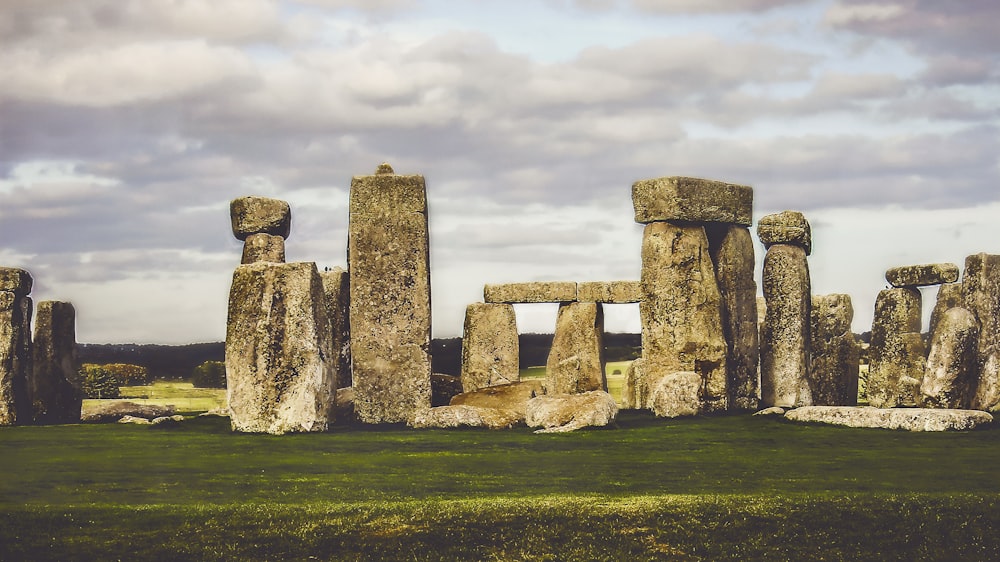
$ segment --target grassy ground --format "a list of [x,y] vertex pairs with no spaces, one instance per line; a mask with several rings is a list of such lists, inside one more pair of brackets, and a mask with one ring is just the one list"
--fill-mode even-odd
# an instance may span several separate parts
[[[168,381],[157,381],[153,384],[146,386],[133,386],[121,387],[121,395],[120,399],[138,403],[165,406],[170,405],[182,412],[202,412],[225,406],[226,400],[226,391],[222,389],[195,388],[190,382]],[[84,400],[84,410],[103,402],[98,400]]]
[[541,436],[523,428],[510,431],[341,428],[329,433],[278,437],[230,433],[226,419],[199,418],[169,429],[148,426],[98,425],[0,428],[0,560],[149,559],[272,559],[641,559],[991,559],[1000,553],[1000,430],[954,434],[927,434],[798,425],[750,416],[665,421],[637,412],[623,412],[616,429]]
[[[621,404],[621,395],[624,384],[625,374],[632,361],[606,362],[605,370],[609,392],[619,405]],[[522,380],[529,379],[543,379],[545,376],[545,366],[533,366],[520,370],[520,377]]]

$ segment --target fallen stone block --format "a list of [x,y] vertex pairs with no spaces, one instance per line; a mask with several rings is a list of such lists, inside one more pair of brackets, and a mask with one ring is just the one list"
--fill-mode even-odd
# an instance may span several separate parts
[[662,376],[652,390],[648,404],[649,409],[658,417],[672,418],[697,415],[701,409],[701,377],[698,373],[690,372],[679,372]]
[[484,302],[491,303],[515,304],[522,303],[552,303],[573,302],[577,300],[577,282],[524,282],[522,283],[488,284],[484,286]]
[[253,196],[247,196],[232,200],[230,204],[230,211],[233,235],[238,239],[245,241],[250,235],[263,233],[278,236],[286,240],[290,234],[291,220],[290,208],[287,202],[275,199]]
[[101,401],[95,405],[89,406],[85,404],[80,421],[95,423],[113,423],[119,421],[122,417],[129,416],[150,419],[160,417],[174,415],[176,409],[172,406],[163,406],[140,404],[127,401]]
[[730,223],[748,227],[752,222],[753,191],[751,187],[718,181],[687,177],[672,176],[637,181],[632,186],[632,196],[636,222],[644,224],[663,221],[704,222]]
[[893,287],[913,287],[939,285],[959,281],[959,267],[952,263],[937,263],[933,264],[914,265],[892,268],[886,271],[885,278]]
[[615,421],[618,409],[613,397],[608,393],[601,391],[592,391],[587,393],[571,395],[567,394],[538,396],[527,402],[525,422],[530,427],[542,427],[534,433],[556,433],[573,431],[588,426],[601,427],[609,425]]
[[521,418],[524,418],[528,401],[535,397],[544,394],[544,386],[542,380],[526,380],[514,383],[481,388],[475,391],[460,394],[452,398],[450,405],[456,406],[464,405],[512,411],[518,412]]
[[604,282],[582,282],[578,284],[577,297],[578,302],[591,302],[613,304],[639,303],[642,299],[641,281],[606,281]]
[[125,424],[148,425],[152,423],[149,419],[129,415],[125,415],[119,419],[117,423]]
[[445,428],[468,427],[482,427],[495,430],[502,429],[508,429],[523,421],[524,417],[513,411],[465,405],[449,405],[418,411],[408,423],[411,428]]
[[788,421],[824,423],[859,428],[876,428],[913,431],[959,431],[970,430],[993,423],[993,416],[986,412],[971,410],[930,409],[914,408],[897,408],[887,409],[868,407],[827,406],[809,406],[795,409],[787,412],[784,417]]

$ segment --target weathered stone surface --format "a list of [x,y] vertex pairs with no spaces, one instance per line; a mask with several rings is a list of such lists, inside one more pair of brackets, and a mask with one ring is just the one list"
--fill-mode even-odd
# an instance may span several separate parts
[[592,302],[612,304],[639,303],[642,298],[641,281],[606,281],[604,282],[582,282],[578,284],[577,293],[577,300],[581,302]]
[[263,233],[278,236],[286,240],[290,234],[291,218],[290,208],[287,202],[275,199],[253,196],[247,196],[232,200],[230,204],[230,211],[233,234],[238,240],[246,240],[250,235]]
[[452,399],[463,392],[461,377],[438,373],[431,374],[432,400],[432,407],[436,407],[449,405]]
[[551,281],[553,282],[528,282],[518,283],[488,284],[484,286],[484,302],[489,303],[503,303],[507,304],[528,303],[552,303],[573,302],[577,300],[577,283],[573,282]]
[[969,408],[972,387],[976,381],[975,373],[978,346],[979,324],[973,314],[965,308],[955,307],[945,312],[931,336],[931,342],[924,376],[920,386],[922,406],[934,408]]
[[961,283],[948,283],[939,286],[934,307],[930,319],[928,332],[932,334],[936,331],[936,327],[946,311],[955,307],[964,307],[963,286]]
[[538,396],[528,401],[526,408],[526,424],[530,427],[543,427],[537,433],[552,433],[572,431],[590,426],[603,427],[615,422],[618,410],[616,403],[611,395],[602,391],[592,391],[576,395],[562,394]]
[[621,409],[642,409],[646,407],[646,403],[648,398],[649,390],[643,367],[645,362],[641,357],[631,362],[626,372],[625,378],[622,389],[622,402]]
[[229,303],[226,345],[227,395],[233,430],[244,432],[284,433],[322,431],[333,423],[335,414],[336,376],[331,360],[334,356],[322,282],[314,263],[298,263],[280,264],[261,262],[238,266],[234,274]]
[[394,175],[386,165],[375,175],[353,177],[351,186],[349,252],[351,349],[357,415],[364,423],[395,423],[407,421],[417,411],[431,406],[431,362],[430,358],[431,320],[429,252],[425,181],[420,175]]
[[664,222],[655,222],[646,226],[643,235],[641,280],[645,299],[640,304],[645,379],[648,389],[663,375],[683,371],[700,373],[702,379],[702,411],[710,412],[727,410],[727,347],[722,328],[722,305],[704,227],[698,226],[682,226]]
[[965,276],[963,280],[963,295],[965,307],[975,314],[980,326],[977,355],[978,382],[970,403],[972,408],[993,411],[1000,409],[1000,255],[980,254],[968,256],[965,263]]
[[348,272],[338,266],[320,273],[325,297],[326,310],[331,332],[331,345],[335,355],[332,360],[337,379],[337,388],[351,387],[353,383],[351,365],[350,310],[350,300],[349,277]]
[[920,339],[921,315],[921,296],[919,290],[914,288],[895,288],[881,291],[876,299],[871,336],[869,375],[867,381],[867,396],[869,405],[880,408],[890,408],[902,404],[904,397],[899,386],[899,379],[904,376],[920,379],[923,373],[923,365],[917,371],[917,358],[912,355],[919,353],[924,356],[916,341]]
[[146,418],[129,415],[125,415],[120,418],[116,423],[125,424],[146,425],[150,425],[151,421]]
[[755,261],[753,241],[748,228],[732,225],[706,227],[722,305],[723,333],[728,346],[727,365],[728,404],[731,411],[749,412],[757,410],[759,398],[759,338],[757,296],[757,287],[754,279]]
[[753,414],[755,416],[783,416],[786,412],[786,408],[776,407],[770,407],[761,410]]
[[15,293],[15,296],[20,297],[30,294],[33,284],[33,280],[29,272],[23,269],[18,268],[0,267],[0,291]]
[[709,222],[731,223],[746,226],[752,224],[752,213],[753,191],[751,187],[704,179],[674,176],[636,181],[632,187],[632,197],[635,213],[635,221],[639,223],[649,223],[661,221]]
[[359,421],[355,414],[354,403],[355,395],[353,387],[337,388],[335,400],[335,420],[337,424],[344,425],[352,424]]
[[241,261],[242,264],[261,262],[285,263],[285,239],[280,236],[263,233],[256,234],[250,234],[245,241]]
[[546,366],[546,383],[547,392],[553,394],[572,394],[607,389],[603,348],[603,309],[600,303],[576,303],[561,303],[558,312],[555,333]]
[[811,228],[809,223],[801,212],[793,211],[785,211],[762,217],[758,223],[757,230],[758,236],[763,245],[768,248],[776,244],[786,244],[800,247],[805,250],[806,255],[811,255]]
[[463,392],[469,392],[486,387],[520,381],[519,368],[519,342],[514,307],[509,304],[474,303],[467,306],[464,325],[461,374]]
[[842,294],[812,296],[810,333],[811,341],[810,368],[808,378],[813,405],[836,406],[852,406],[857,405],[859,377],[860,346],[852,332],[853,308],[850,295]]
[[29,387],[33,406],[33,418],[36,423],[78,423],[81,417],[82,393],[76,368],[77,358],[77,347],[75,333],[75,309],[71,303],[55,301],[40,301],[37,306],[33,347],[32,373]]
[[955,431],[970,430],[993,422],[993,417],[985,412],[970,410],[924,409],[915,408],[885,409],[869,407],[823,406],[811,406],[788,411],[785,415],[785,419],[797,422],[816,422],[860,428],[876,428],[913,431]]
[[122,417],[129,416],[146,419],[174,415],[176,410],[172,407],[142,404],[126,401],[114,401],[110,402],[103,401],[91,406],[85,406],[82,412],[81,421],[92,423],[113,423],[119,421]]
[[764,296],[767,302],[765,319],[761,334],[761,406],[795,407],[812,404],[808,382],[811,304],[811,284],[806,252],[802,247],[785,244],[774,244],[768,250],[764,260],[762,283]]
[[157,417],[150,420],[150,424],[154,426],[160,426],[160,427],[177,425],[185,420],[185,417],[181,415],[172,415],[170,416]]
[[652,390],[648,403],[648,408],[658,417],[671,418],[698,415],[702,403],[700,399],[702,379],[698,373],[690,372],[679,372],[665,375],[660,378]]
[[490,429],[509,429],[524,420],[517,412],[506,410],[465,405],[448,405],[418,411],[408,423],[411,427],[418,428],[484,427]]
[[952,263],[938,263],[896,267],[886,271],[885,278],[893,287],[912,287],[936,285],[956,282],[959,278],[959,267]]
[[22,296],[10,291],[0,291],[0,425],[28,424],[32,421],[33,413],[28,379],[32,369],[31,337],[30,332],[32,309],[31,297]]
[[465,405],[504,410],[518,412],[522,419],[525,415],[526,407],[529,400],[533,398],[544,394],[544,385],[542,380],[526,380],[514,383],[487,387],[471,392],[463,393],[452,398],[451,406]]

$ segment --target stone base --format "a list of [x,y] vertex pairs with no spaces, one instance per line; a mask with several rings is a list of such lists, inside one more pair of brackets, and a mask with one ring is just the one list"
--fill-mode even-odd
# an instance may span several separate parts
[[523,417],[514,411],[463,405],[443,406],[420,411],[407,423],[412,427],[420,428],[484,427],[490,429],[508,429],[523,421]]
[[969,430],[993,423],[993,416],[983,411],[969,410],[909,408],[885,409],[865,407],[812,406],[799,408],[785,413],[785,419],[797,422],[815,422],[852,427],[893,429],[913,431],[954,431]]

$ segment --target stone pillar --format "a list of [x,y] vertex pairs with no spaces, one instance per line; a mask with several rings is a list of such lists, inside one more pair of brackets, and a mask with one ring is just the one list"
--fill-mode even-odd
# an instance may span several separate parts
[[925,355],[922,348],[920,333],[921,323],[921,294],[917,288],[908,287],[882,290],[876,300],[871,334],[870,359],[867,392],[869,405],[881,408],[890,408],[903,404],[908,393],[904,386],[912,379],[920,380],[923,375],[924,366],[919,363],[917,356],[922,360]]
[[812,405],[812,400],[808,383],[811,306],[811,283],[807,258],[811,251],[811,227],[800,212],[786,211],[761,218],[758,224],[758,236],[767,249],[763,267],[763,294],[766,301],[766,314],[761,334],[761,407],[796,407]]
[[727,363],[727,379],[729,410],[739,412],[757,411],[759,398],[759,346],[758,313],[756,298],[757,287],[754,278],[755,258],[752,238],[748,228],[735,225],[714,225],[705,229],[709,237],[711,255],[715,268],[717,281],[722,301],[723,332],[728,346]]
[[425,180],[420,175],[396,175],[388,164],[382,164],[374,175],[356,176],[352,179],[350,201],[349,252],[351,346],[356,413],[361,421],[367,423],[395,423],[407,421],[416,411],[431,407],[431,315],[428,225]]
[[606,391],[607,387],[603,349],[603,306],[599,303],[589,303],[571,302],[561,304],[558,311],[556,327],[552,345],[546,366],[546,393],[551,394],[575,394],[597,390]]
[[0,426],[29,424],[32,420],[32,407],[28,379],[31,368],[31,339],[30,330],[32,310],[32,301],[29,296],[33,280],[26,270],[14,268],[0,268]]
[[470,392],[487,387],[518,382],[520,378],[519,373],[519,342],[514,307],[509,304],[474,303],[467,306],[462,344],[461,382],[463,392]]
[[920,388],[922,406],[934,408],[951,408],[964,409],[968,408],[975,383],[979,329],[979,324],[974,315],[965,308],[953,307],[942,314],[934,332],[931,336],[931,343],[925,372]]
[[241,263],[270,262],[285,263],[285,249],[284,242],[290,233],[291,215],[288,203],[280,200],[253,196],[248,196],[235,199],[230,203],[230,211],[233,234],[236,238],[245,242]]
[[962,283],[947,283],[939,286],[935,303],[930,319],[929,332],[931,334],[935,333],[938,323],[946,311],[955,307],[964,307],[963,291],[963,287]]
[[227,394],[233,431],[277,433],[324,431],[333,422],[336,393],[336,376],[330,358],[334,356],[322,282],[314,263],[280,264],[260,262],[238,266],[234,274],[229,303],[226,345]]
[[75,329],[75,309],[70,302],[42,301],[37,304],[33,349],[33,365],[30,388],[32,398],[34,422],[42,424],[55,423],[80,423],[82,398],[81,382],[76,370],[77,356],[77,347]]
[[349,273],[340,267],[336,267],[331,270],[320,273],[324,290],[327,315],[331,329],[334,370],[337,375],[337,388],[352,387],[349,310],[350,299],[349,290]]
[[810,369],[808,379],[813,406],[856,406],[858,396],[860,347],[852,331],[852,322],[854,313],[850,296],[845,294],[812,296],[810,338]]
[[963,280],[963,293],[965,305],[976,317],[980,326],[977,355],[978,382],[970,404],[971,408],[992,411],[996,411],[1000,406],[1000,255],[992,255],[981,253],[967,257],[965,264],[965,276]]

